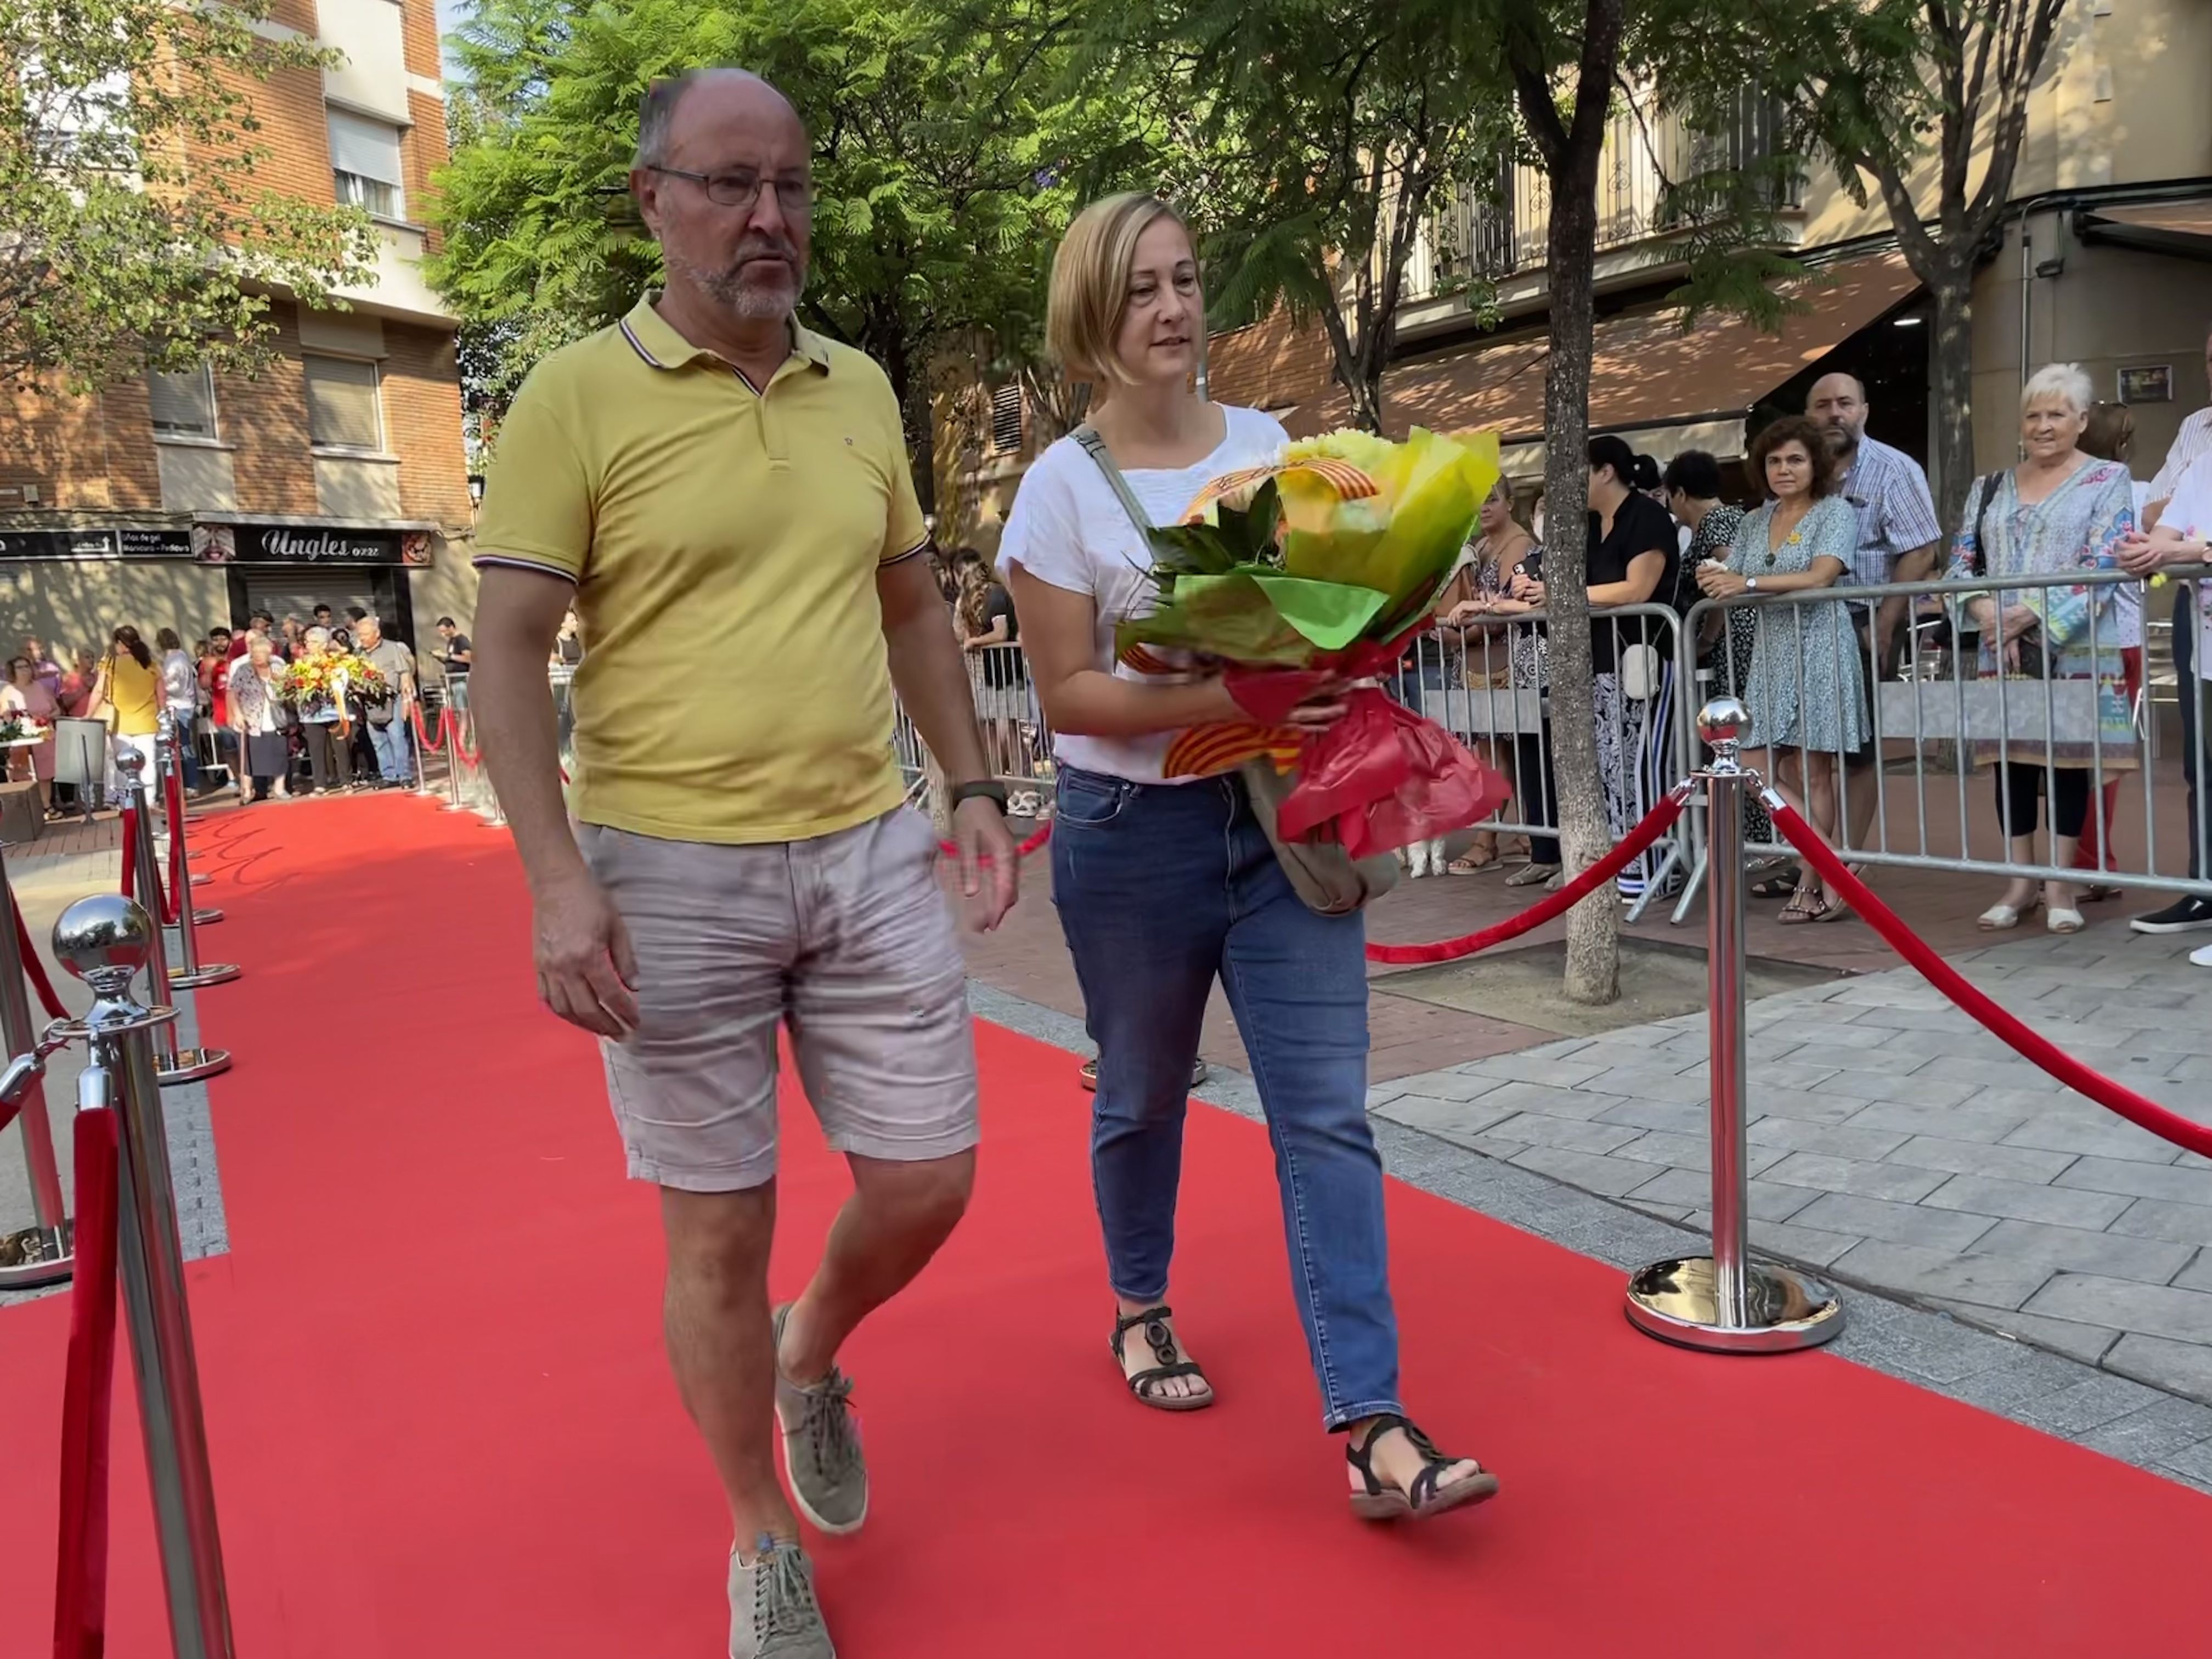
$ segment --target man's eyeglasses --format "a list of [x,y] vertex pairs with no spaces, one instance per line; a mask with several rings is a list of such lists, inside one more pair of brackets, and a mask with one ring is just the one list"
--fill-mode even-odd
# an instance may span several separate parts
[[[769,182],[756,173],[735,172],[708,174],[650,164],[647,169],[660,174],[688,179],[701,185],[710,201],[717,204],[745,210],[754,207]],[[786,216],[796,217],[811,214],[815,191],[811,181],[776,180],[773,185],[780,209]]]

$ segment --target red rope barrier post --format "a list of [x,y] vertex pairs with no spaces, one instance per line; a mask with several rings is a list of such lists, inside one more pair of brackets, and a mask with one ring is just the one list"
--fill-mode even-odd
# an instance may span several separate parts
[[[174,1022],[173,1008],[136,1003],[130,988],[141,966],[154,969],[162,951],[158,922],[141,905],[102,894],[71,904],[54,927],[55,955],[94,993],[82,1030],[93,1049],[80,1079],[80,1125],[112,1112],[121,1153],[113,1169],[115,1264],[120,1270],[122,1313],[128,1324],[173,1652],[196,1659],[232,1659],[233,1642],[153,1034]],[[104,1613],[107,1463],[98,1425],[107,1412],[96,1330],[100,1298],[113,1295],[114,1268],[97,1276],[89,1259],[78,1281],[76,1309],[88,1329],[82,1372],[76,1328],[72,1331],[70,1422],[89,1431],[71,1443],[76,1456],[64,1464],[64,1528],[56,1654],[72,1659],[98,1659]],[[94,1234],[98,1189],[81,1187],[88,1256],[100,1246]],[[98,1164],[103,1130],[82,1129],[80,1144]]]
[[[0,1128],[12,1117],[19,1117],[33,1212],[33,1225],[0,1236],[0,1291],[58,1283],[70,1276],[72,1247],[68,1212],[41,1082],[35,1074],[25,1078],[13,1102],[0,1101]],[[49,1018],[59,1018],[65,1012],[29,939],[28,932],[0,862],[0,888],[9,915],[0,920],[0,1062],[34,1052],[38,1027],[30,998],[34,994]]]
[[[151,811],[143,779],[142,757],[127,751],[117,757],[125,785],[124,897],[155,898],[157,904],[161,884],[151,830]],[[233,1063],[229,1052],[217,1048],[175,1047],[172,1027],[164,1024],[155,1041],[156,1073],[162,1085],[179,1085],[228,1072]],[[172,981],[157,924],[154,947],[145,961],[149,999],[154,1007],[173,1006]]]
[[[164,926],[179,927],[181,908],[188,903],[191,887],[207,879],[191,872],[185,827],[187,818],[175,739],[166,731],[157,738],[158,763],[162,770],[170,846],[169,890],[165,896]],[[205,926],[222,921],[225,914],[218,908],[198,906],[191,910],[193,926]],[[191,971],[197,949],[196,940],[185,951],[186,971]]]
[[1630,1279],[1625,1309],[1631,1322],[1646,1334],[1681,1346],[1720,1352],[1781,1352],[1819,1345],[1841,1333],[1842,1305],[1827,1285],[1791,1268],[1752,1265],[1747,1257],[1747,1204],[1744,905],[1746,881],[1742,843],[1742,793],[1748,775],[1739,764],[1740,742],[1752,722],[1738,700],[1723,696],[1706,704],[1697,717],[1699,736],[1714,750],[1705,772],[1709,846],[1707,886],[1712,1243],[1710,1255],[1660,1261],[1639,1269]]

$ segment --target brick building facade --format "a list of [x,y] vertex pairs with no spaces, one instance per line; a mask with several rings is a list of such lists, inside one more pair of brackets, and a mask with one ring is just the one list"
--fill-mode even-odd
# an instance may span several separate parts
[[422,279],[418,262],[435,240],[421,221],[447,144],[433,0],[283,0],[260,30],[274,37],[310,39],[343,55],[331,69],[283,70],[247,88],[267,154],[256,173],[274,191],[324,206],[344,198],[373,215],[380,244],[374,276],[344,295],[349,309],[317,311],[280,296],[272,306],[274,360],[252,376],[197,371],[110,386],[84,397],[51,388],[0,396],[0,641],[36,634],[59,652],[101,642],[117,623],[176,628],[188,641],[259,606],[306,615],[317,602],[362,605],[385,616],[388,629],[420,645],[440,614],[469,615],[475,586],[462,543],[472,521],[453,318]]

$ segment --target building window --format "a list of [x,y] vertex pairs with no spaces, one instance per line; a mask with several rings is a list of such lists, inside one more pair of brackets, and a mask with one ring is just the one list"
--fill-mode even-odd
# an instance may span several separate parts
[[378,369],[374,362],[303,354],[309,410],[311,442],[316,447],[380,452],[383,450]]
[[1018,452],[1021,447],[1023,420],[1023,395],[1020,385],[1013,381],[994,390],[991,400],[991,429],[994,453],[1002,454]]
[[204,364],[178,372],[151,371],[148,376],[152,427],[160,436],[213,440],[217,436],[215,399],[210,369]]
[[401,130],[398,125],[332,107],[327,111],[330,148],[337,198],[342,204],[358,206],[380,217],[396,220],[404,217]]

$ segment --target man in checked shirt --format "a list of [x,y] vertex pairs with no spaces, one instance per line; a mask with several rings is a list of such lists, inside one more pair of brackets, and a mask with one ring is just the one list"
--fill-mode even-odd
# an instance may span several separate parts
[[[1839,493],[1851,503],[1858,520],[1858,544],[1847,579],[1847,585],[1869,586],[1926,580],[1933,574],[1942,544],[1942,533],[1924,471],[1910,456],[1864,434],[1869,410],[1863,382],[1839,372],[1818,380],[1808,394],[1807,413],[1827,434],[1832,456],[1844,474]],[[1908,600],[1893,596],[1882,601],[1870,627],[1863,608],[1852,607],[1866,665],[1863,684],[1871,706],[1879,680],[1892,677],[1903,641]],[[1848,845],[1863,845],[1877,805],[1877,788],[1869,769],[1880,760],[1880,742],[1874,738],[1847,759],[1844,800]]]

